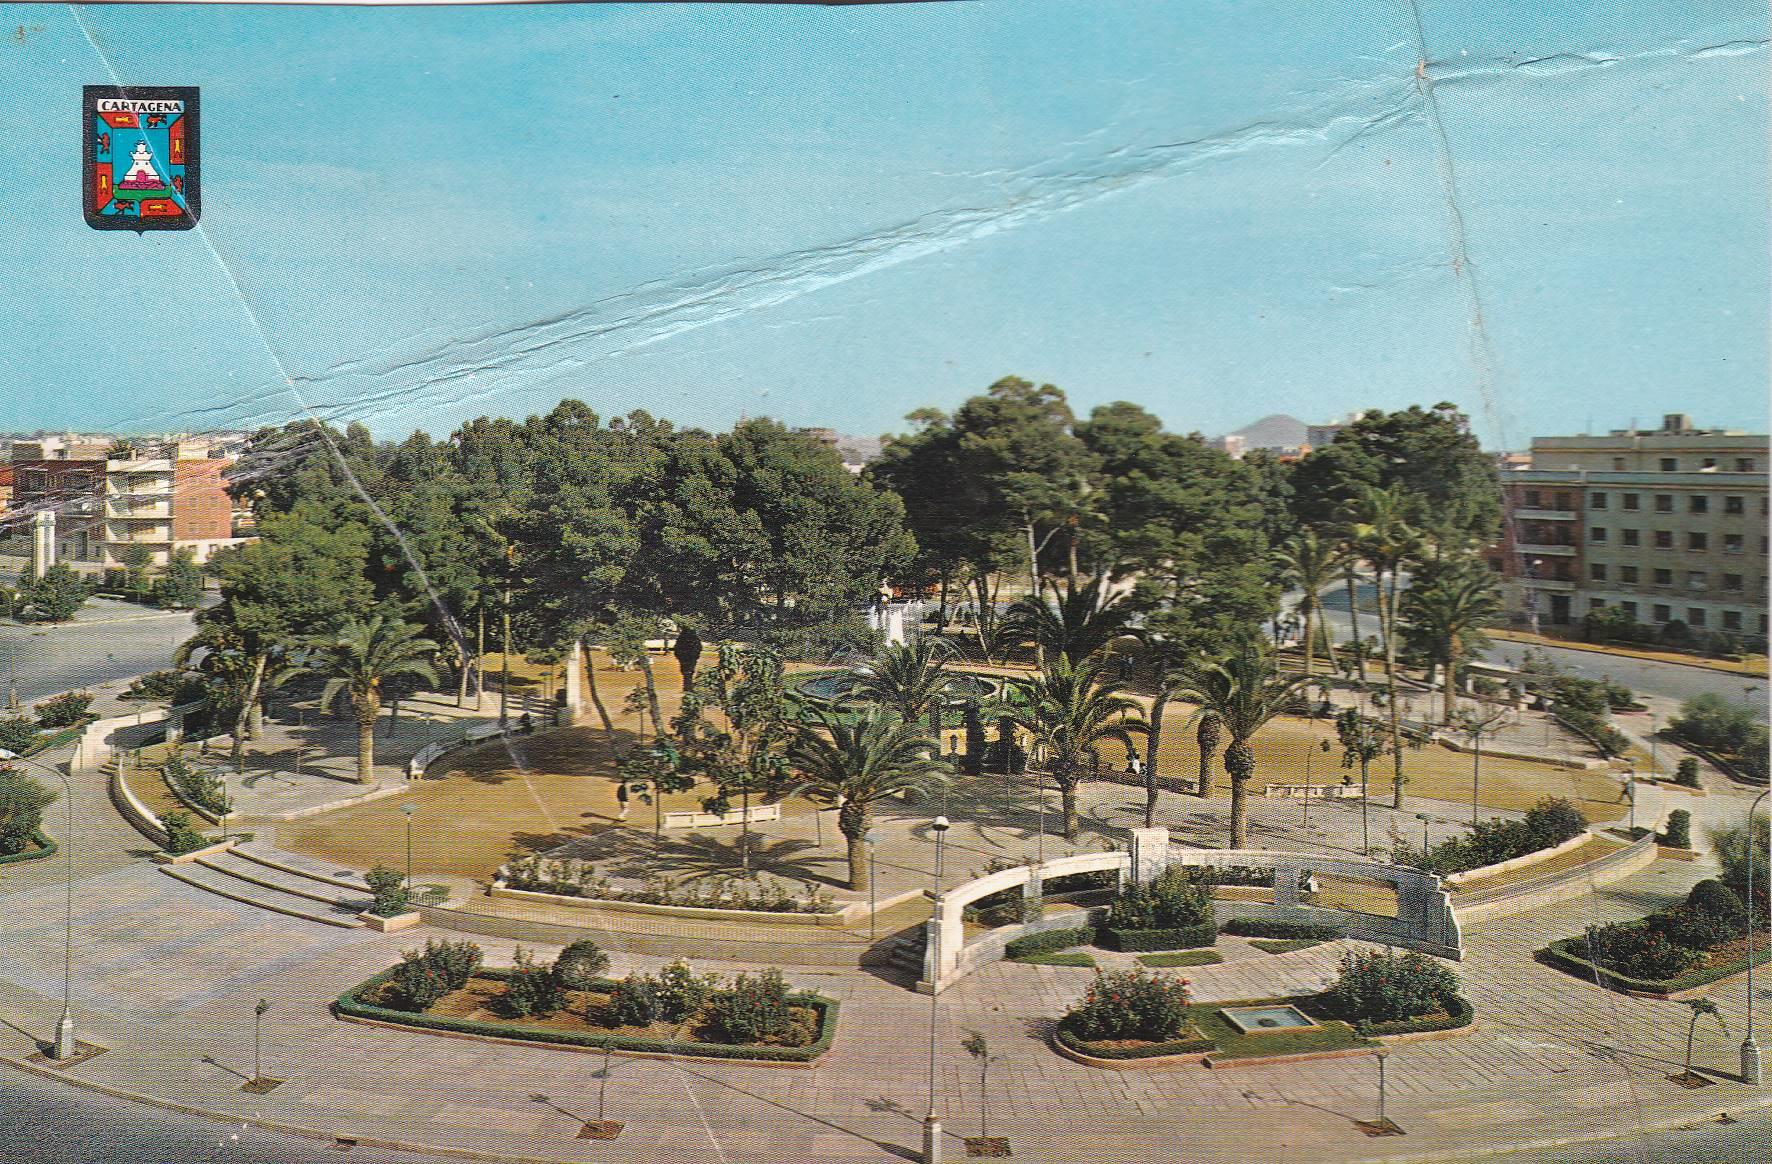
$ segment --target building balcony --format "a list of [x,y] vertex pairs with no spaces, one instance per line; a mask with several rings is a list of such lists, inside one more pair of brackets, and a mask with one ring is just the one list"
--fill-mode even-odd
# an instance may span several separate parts
[[1512,512],[1513,516],[1520,519],[1560,521],[1576,521],[1580,517],[1577,512],[1568,510],[1548,509],[1525,507],[1517,507]]
[[1525,590],[1538,590],[1555,593],[1572,593],[1577,587],[1577,581],[1571,580],[1540,578],[1522,578],[1518,581]]
[[148,520],[169,521],[173,516],[170,504],[124,505],[109,501],[105,508],[105,515],[108,520]]
[[1542,543],[1520,542],[1515,544],[1515,552],[1524,556],[1546,556],[1573,557],[1578,553],[1578,547],[1574,544]]

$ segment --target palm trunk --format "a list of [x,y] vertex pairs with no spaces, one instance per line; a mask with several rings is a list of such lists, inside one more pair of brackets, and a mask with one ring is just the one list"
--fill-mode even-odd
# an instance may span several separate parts
[[1366,678],[1364,651],[1361,642],[1359,628],[1357,583],[1355,571],[1350,567],[1345,574],[1345,583],[1349,600],[1350,628],[1350,636],[1354,646],[1359,682],[1364,685]]
[[1307,679],[1312,678],[1314,671],[1314,643],[1313,639],[1314,623],[1314,596],[1307,594],[1306,601],[1303,605],[1303,660],[1304,674]]
[[1247,797],[1248,777],[1239,777],[1232,775],[1230,780],[1231,788],[1231,827],[1230,848],[1241,849],[1247,845]]
[[245,742],[249,738],[252,709],[257,705],[260,690],[268,662],[268,656],[262,653],[255,658],[251,674],[234,727],[233,760],[237,768],[243,764]]
[[849,869],[849,887],[852,892],[866,892],[870,889],[866,853],[866,846],[862,836],[845,833],[847,845],[847,858]]
[[1164,713],[1168,699],[1167,689],[1160,685],[1153,703],[1149,722],[1151,727],[1147,737],[1146,760],[1144,776],[1145,798],[1144,827],[1153,828],[1158,796],[1156,777],[1156,766]]
[[1067,841],[1074,841],[1078,828],[1077,790],[1078,780],[1074,775],[1070,775],[1056,779],[1060,789],[1063,821],[1063,833]]
[[358,720],[357,782],[364,784],[372,783],[373,778],[373,767],[375,747],[374,734],[378,708],[371,704],[359,711]]
[[950,572],[945,567],[940,574],[940,581],[938,611],[938,622],[937,633],[945,632],[947,616],[949,592]]
[[1388,630],[1385,635],[1386,667],[1393,764],[1393,809],[1400,810],[1404,807],[1404,780],[1400,728],[1400,710],[1397,697],[1395,628],[1397,611],[1397,570],[1394,566],[1389,572],[1389,592],[1388,601],[1381,597],[1381,609],[1388,607]]
[[464,652],[459,669],[455,704],[458,709],[465,708],[467,691],[471,661]]
[[1456,700],[1455,683],[1457,654],[1455,646],[1449,645],[1445,662],[1444,687],[1443,722],[1449,725],[1453,722],[1456,710]]

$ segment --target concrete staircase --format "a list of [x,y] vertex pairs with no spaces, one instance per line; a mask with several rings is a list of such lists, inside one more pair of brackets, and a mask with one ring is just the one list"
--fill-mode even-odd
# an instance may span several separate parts
[[250,843],[185,864],[160,866],[163,874],[228,899],[308,921],[340,928],[360,928],[365,924],[356,917],[370,902],[370,892],[356,874],[339,875],[315,862]]

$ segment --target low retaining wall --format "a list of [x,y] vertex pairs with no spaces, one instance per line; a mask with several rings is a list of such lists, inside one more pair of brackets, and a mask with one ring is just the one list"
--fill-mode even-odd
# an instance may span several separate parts
[[1265,785],[1263,796],[1271,798],[1276,797],[1298,799],[1312,798],[1319,799],[1359,799],[1360,793],[1359,785],[1335,783],[1323,784],[1284,784],[1270,783]]
[[1591,828],[1566,841],[1548,849],[1542,849],[1490,865],[1448,875],[1444,879],[1445,883],[1455,889],[1469,882],[1518,868],[1527,867],[1553,858],[1587,843],[1599,834]]
[[[1246,850],[1209,850],[1169,845],[1167,829],[1132,829],[1129,850],[1061,857],[1039,865],[1022,865],[976,878],[940,894],[927,927],[920,992],[939,991],[980,967],[1003,958],[1006,946],[1018,937],[1099,922],[1100,909],[1081,914],[1071,911],[1019,925],[1002,927],[967,942],[963,920],[965,908],[984,897],[1019,888],[1028,902],[1038,901],[1046,880],[1070,874],[1110,870],[1121,880],[1135,872],[1143,880],[1170,866],[1270,868],[1274,871],[1274,902],[1219,900],[1215,905],[1221,918],[1257,919],[1337,928],[1346,937],[1421,951],[1454,960],[1462,958],[1461,932],[1447,892],[1436,875],[1385,863],[1312,854]],[[1360,878],[1388,884],[1397,894],[1397,918],[1307,905],[1301,901],[1300,882],[1305,872]]]
[[1454,908],[1461,921],[1466,924],[1507,916],[1527,910],[1583,897],[1596,887],[1626,878],[1652,865],[1658,857],[1657,830],[1652,829],[1625,848],[1573,867],[1462,896],[1455,901]]
[[425,745],[418,750],[409,762],[407,770],[409,779],[423,779],[430,765],[448,753],[466,747],[481,743],[503,734],[504,730],[494,723],[471,725],[464,729],[462,737],[453,741],[442,741]]
[[666,812],[661,826],[666,829],[679,828],[695,828],[742,824],[748,818],[751,824],[778,821],[781,817],[781,804],[753,805],[748,809],[736,809],[723,813],[691,811]]

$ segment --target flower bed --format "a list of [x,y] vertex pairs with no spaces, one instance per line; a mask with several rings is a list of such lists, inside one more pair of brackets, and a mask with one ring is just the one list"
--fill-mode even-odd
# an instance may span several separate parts
[[1185,1027],[1176,1038],[1162,1041],[1152,1041],[1136,1039],[1088,1040],[1079,1035],[1071,1015],[1059,1021],[1054,1033],[1055,1039],[1066,1048],[1091,1058],[1114,1060],[1128,1060],[1209,1052],[1216,1048],[1216,1044],[1190,1025]]
[[662,875],[651,876],[637,890],[615,886],[608,877],[597,873],[592,863],[574,858],[548,859],[538,855],[517,859],[498,869],[493,888],[604,902],[711,910],[828,915],[839,913],[828,890],[798,882],[798,895],[780,881],[758,881],[751,883],[732,877],[711,877],[694,880],[673,880]]
[[1012,940],[1004,947],[1004,957],[1012,960],[1059,951],[1091,943],[1094,937],[1094,930],[1085,927],[1045,931]]
[[464,987],[440,997],[425,1011],[403,1010],[391,1005],[395,991],[392,982],[400,967],[391,967],[340,995],[331,1006],[336,1015],[380,1023],[508,1041],[591,1049],[608,1048],[615,1052],[790,1063],[811,1063],[828,1050],[835,1036],[838,1002],[813,993],[792,994],[788,1000],[794,1008],[812,1013],[816,1036],[807,1046],[722,1043],[697,1037],[693,1022],[603,1028],[582,1017],[587,1008],[606,1004],[622,984],[610,979],[595,979],[588,991],[566,991],[566,1006],[549,1019],[514,1020],[498,1017],[491,1007],[517,971],[479,970]]
[[[1557,940],[1536,952],[1535,957],[1539,962],[1589,982],[1598,981],[1600,985],[1623,993],[1662,997],[1690,990],[1744,971],[1748,968],[1745,938],[1737,939],[1726,946],[1706,953],[1704,961],[1674,978],[1663,979],[1636,978],[1596,964],[1581,955],[1586,943],[1585,936],[1575,936]],[[1768,948],[1768,934],[1761,930],[1756,932],[1753,964],[1757,967],[1772,959],[1772,948]]]
[[13,854],[0,855],[0,865],[43,859],[54,855],[58,849],[58,844],[39,829],[32,832],[30,839],[32,846]]
[[1344,935],[1340,927],[1245,918],[1231,918],[1220,927],[1220,933],[1255,938],[1321,941],[1337,940]]

